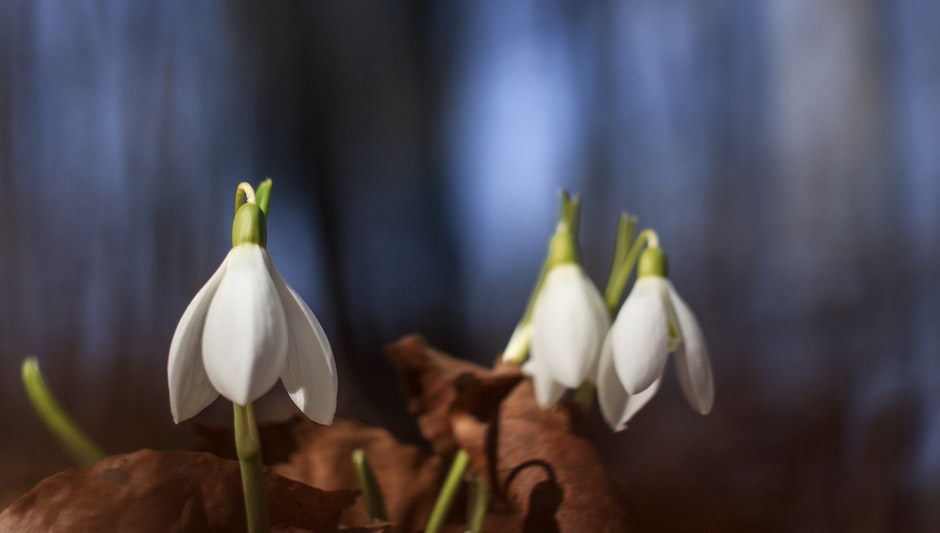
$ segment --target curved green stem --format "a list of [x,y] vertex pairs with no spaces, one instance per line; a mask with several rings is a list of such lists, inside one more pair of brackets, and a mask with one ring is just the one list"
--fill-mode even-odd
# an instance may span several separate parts
[[249,533],[270,533],[269,513],[262,458],[261,444],[252,404],[244,405],[233,404],[236,448],[241,474],[247,523]]
[[614,255],[612,262],[609,276],[605,290],[605,303],[611,300],[619,301],[620,293],[609,294],[616,291],[616,282],[617,278],[620,274],[620,267],[626,260],[636,235],[636,218],[623,213],[619,216]]
[[425,533],[438,533],[443,524],[462,481],[463,476],[469,464],[469,456],[465,450],[462,449],[457,451],[447,477],[432,511]]
[[85,434],[61,407],[46,383],[40,370],[37,358],[33,356],[29,356],[24,359],[21,369],[23,383],[29,398],[36,412],[50,430],[73,456],[79,464],[86,465],[94,464],[105,456],[104,451]]
[[357,449],[352,452],[352,458],[362,492],[368,516],[371,521],[382,520],[388,520],[387,512],[385,506],[383,495],[374,473],[366,459],[364,450]]
[[[614,264],[611,273],[604,295],[606,305],[611,316],[615,315],[628,280],[642,249],[647,244],[652,247],[658,247],[658,237],[655,231],[651,229],[644,229],[637,237],[623,260],[620,264]],[[618,247],[621,240],[620,233],[618,228]],[[615,258],[619,255],[615,251]]]
[[236,192],[234,209],[236,213],[239,207],[245,203],[256,203],[256,197],[254,189],[248,182],[242,182],[237,185]]

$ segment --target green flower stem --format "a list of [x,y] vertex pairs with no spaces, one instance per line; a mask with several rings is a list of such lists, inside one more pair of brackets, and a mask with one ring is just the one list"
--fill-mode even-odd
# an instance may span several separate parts
[[243,406],[233,403],[236,450],[240,468],[248,529],[248,533],[270,533],[269,513],[262,460],[261,444],[252,404]]
[[[613,264],[611,274],[604,295],[606,305],[611,316],[615,316],[629,277],[644,246],[658,247],[658,237],[655,231],[651,229],[644,229],[637,237],[626,256],[620,264]],[[618,249],[620,246],[620,232],[618,228]],[[615,253],[615,258],[619,254]]]
[[610,272],[604,295],[605,302],[610,310],[610,301],[619,302],[620,297],[623,289],[621,287],[619,292],[616,291],[616,280],[620,270],[619,266],[625,263],[636,235],[636,218],[623,213],[619,217],[616,238],[615,250]]
[[255,192],[257,203],[267,217],[270,201],[272,181],[269,177],[259,184]]
[[23,383],[31,403],[39,416],[50,430],[73,456],[79,464],[88,466],[97,462],[105,456],[104,451],[85,434],[62,408],[48,387],[40,370],[37,358],[33,356],[29,356],[24,359],[21,369]]
[[461,484],[463,476],[469,464],[469,456],[465,450],[461,449],[456,454],[444,484],[432,511],[425,533],[437,533],[439,532],[450,509],[454,498]]
[[476,476],[475,481],[475,489],[471,509],[469,514],[471,518],[468,525],[468,531],[471,533],[482,533],[489,504],[490,493],[485,478],[481,476]]
[[256,203],[256,196],[254,188],[248,182],[242,182],[237,185],[236,192],[234,209],[236,213],[240,206],[246,203]]
[[352,459],[363,494],[365,504],[368,516],[371,521],[382,520],[388,520],[387,513],[382,492],[378,484],[377,479],[366,458],[364,450],[357,449],[352,452]]

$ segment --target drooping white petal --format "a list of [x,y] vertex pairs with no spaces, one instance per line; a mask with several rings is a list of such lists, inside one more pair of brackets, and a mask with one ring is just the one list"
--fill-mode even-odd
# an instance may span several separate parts
[[190,302],[179,321],[170,345],[167,369],[171,411],[174,422],[178,423],[194,416],[203,410],[218,397],[218,393],[209,381],[204,368],[202,353],[202,335],[207,311],[226,269],[226,264],[224,260],[220,266]]
[[301,411],[310,419],[324,425],[331,424],[336,410],[337,396],[337,374],[334,360],[329,342],[325,333],[315,316],[303,300],[281,277],[269,256],[265,252],[265,259],[283,306],[287,321],[288,333],[287,360],[280,378],[291,398]]
[[627,428],[627,422],[647,404],[657,392],[662,378],[657,378],[651,386],[637,394],[633,395],[628,394],[621,383],[614,366],[613,356],[608,336],[600,356],[596,381],[598,401],[603,416],[608,425],[615,431],[620,431]]
[[668,296],[665,279],[657,277],[643,277],[638,280],[618,313],[610,332],[614,364],[621,383],[628,394],[634,395],[646,390],[661,376],[668,353],[668,326],[666,304],[665,300]]
[[595,367],[601,344],[611,323],[599,292],[580,266],[573,264],[554,267],[548,274],[540,292],[532,314],[532,336],[531,355],[554,380],[568,388],[577,388]]
[[288,341],[286,321],[282,304],[265,262],[263,248],[254,244],[243,244],[232,248],[226,259],[226,270],[207,312],[202,342],[204,363],[209,380],[222,395],[235,403],[243,405],[256,400],[271,388],[278,379],[284,367]]
[[566,389],[565,386],[555,381],[544,365],[540,364],[534,358],[530,358],[523,366],[522,371],[531,377],[533,383],[533,387],[537,403],[541,408],[546,409],[556,404],[564,394]]
[[675,354],[676,360],[676,368],[683,393],[693,408],[701,414],[708,414],[712,407],[714,399],[714,388],[711,368],[706,344],[702,332],[694,315],[670,283],[668,287],[670,297],[676,316],[682,340]]

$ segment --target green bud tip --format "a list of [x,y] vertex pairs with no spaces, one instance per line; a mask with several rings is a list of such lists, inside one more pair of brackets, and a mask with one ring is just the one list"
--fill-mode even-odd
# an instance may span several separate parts
[[255,244],[261,246],[262,248],[266,247],[266,218],[264,213],[256,203],[251,202],[243,204],[237,209],[233,220],[232,233],[232,243],[233,247],[243,244]]
[[646,248],[640,256],[637,273],[638,278],[649,276],[668,278],[668,261],[666,256],[661,248],[655,246],[651,246]]

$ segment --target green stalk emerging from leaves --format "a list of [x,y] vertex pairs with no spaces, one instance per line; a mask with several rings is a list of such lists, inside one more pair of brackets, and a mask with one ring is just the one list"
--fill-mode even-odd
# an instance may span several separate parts
[[23,383],[32,404],[37,413],[49,429],[53,433],[79,464],[87,466],[95,463],[105,456],[103,450],[96,444],[78,426],[61,407],[48,387],[40,370],[37,358],[33,356],[27,356],[23,361],[21,370]]
[[371,521],[388,520],[388,517],[381,488],[379,487],[377,479],[366,458],[364,450],[357,449],[352,452],[352,458],[360,486],[363,492],[363,496],[368,516]]
[[454,498],[461,485],[464,474],[469,464],[469,456],[465,450],[461,449],[456,453],[450,470],[440,493],[432,511],[425,533],[437,533],[439,532],[450,509]]

